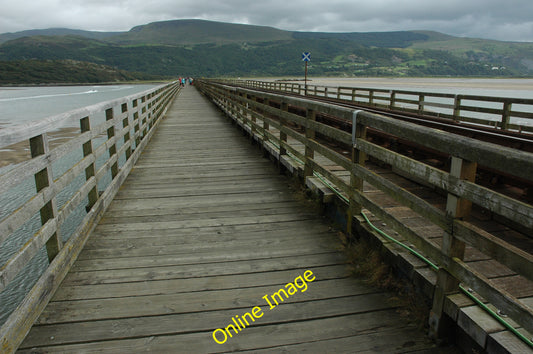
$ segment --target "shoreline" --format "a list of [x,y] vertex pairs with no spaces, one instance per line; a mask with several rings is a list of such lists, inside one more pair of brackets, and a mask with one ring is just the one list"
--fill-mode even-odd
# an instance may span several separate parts
[[134,81],[124,81],[106,82],[84,83],[26,83],[14,84],[0,84],[0,90],[16,90],[17,88],[32,87],[57,87],[80,86],[102,86],[125,85],[133,85],[154,84],[165,83],[175,81],[170,79],[168,80],[156,80]]
[[[533,78],[490,78],[478,77],[472,78],[468,77],[460,78],[428,77],[328,77],[312,77],[308,79],[308,85],[323,86],[329,86],[334,87],[339,86],[358,87],[365,86],[371,88],[380,88],[375,86],[367,86],[371,85],[400,86],[414,87],[415,86],[423,86],[435,88],[444,88],[448,89],[455,88],[461,88],[507,90],[529,90],[533,91]],[[304,79],[300,78],[278,78],[261,78],[257,80],[284,82],[304,83]]]
[[[29,141],[23,141],[0,149],[1,158],[0,161],[0,168],[4,168],[13,165],[29,160],[31,157],[29,146]],[[60,128],[54,131],[48,133],[49,138],[50,150],[64,143],[80,134],[79,128],[66,127],[64,128]]]

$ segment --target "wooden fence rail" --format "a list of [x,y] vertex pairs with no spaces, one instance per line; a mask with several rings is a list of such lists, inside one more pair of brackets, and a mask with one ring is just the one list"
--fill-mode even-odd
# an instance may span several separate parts
[[[179,90],[179,85],[172,83],[134,95],[98,104],[30,123],[0,130],[0,148],[29,139],[31,154],[31,159],[16,166],[0,177],[0,194],[14,188],[27,179],[34,177],[36,190],[28,199],[0,221],[0,244],[4,245],[10,241],[10,236],[38,213],[42,224],[39,230],[0,267],[0,292],[4,291],[29,262],[45,247],[50,264],[30,291],[0,329],[1,352],[10,352],[17,348],[80,252],[90,232],[105,210],[130,171],[152,134],[160,119]],[[80,134],[54,149],[50,149],[48,135],[51,130],[78,121]],[[61,234],[61,227],[78,206],[85,206],[86,213],[67,240]],[[68,154],[81,147],[84,152],[81,160],[73,162],[71,167],[57,177],[53,176],[52,165],[64,160]],[[75,179],[82,175],[85,181],[75,190],[70,191],[70,198],[60,207],[57,200],[59,194],[69,187]],[[105,114],[105,122],[92,124],[93,118],[101,114]],[[110,173],[109,183],[100,190],[102,183]],[[97,147],[95,142],[103,140]]]
[[[275,146],[278,153],[291,155],[299,164],[305,176],[318,173],[345,196],[349,202],[349,221],[364,208],[377,216],[438,265],[439,271],[435,293],[431,324],[434,331],[438,331],[445,295],[457,289],[459,282],[471,288],[484,299],[505,313],[523,328],[533,334],[533,310],[522,301],[498,286],[463,262],[465,245],[470,245],[528,280],[533,280],[533,255],[518,248],[465,221],[472,204],[476,204],[521,226],[523,230],[530,230],[529,236],[533,238],[533,206],[476,184],[474,178],[477,164],[499,171],[504,171],[529,181],[533,180],[533,154],[491,144],[367,112],[291,96],[226,85],[214,81],[200,80],[198,87],[223,110],[256,136],[265,145]],[[420,235],[375,203],[363,192],[362,185],[364,180],[441,228],[444,234],[442,247]],[[368,127],[438,151],[451,157],[451,169],[444,171],[377,145],[365,139]],[[365,160],[370,156],[419,181],[443,191],[448,195],[446,210],[440,209],[365,167]],[[330,115],[353,123],[354,128],[352,134],[318,122],[313,118],[319,113]],[[281,91],[301,91],[301,85],[248,81],[247,86],[264,89],[274,87]],[[351,159],[316,140],[314,134],[319,134],[338,145],[352,146]],[[348,180],[337,172],[327,168],[332,165],[343,168],[351,176]],[[320,163],[315,154],[330,161],[325,165]],[[367,94],[376,98],[380,91],[375,90]],[[305,146],[305,153],[298,148],[297,144]],[[425,106],[420,99],[420,110]],[[396,101],[400,96],[396,90]]]
[[297,83],[258,81],[254,80],[224,80],[224,82],[246,87],[313,96],[331,98],[355,103],[365,106],[387,109],[392,111],[414,113],[420,116],[424,116],[449,119],[458,122],[468,123],[507,130],[522,132],[533,132],[533,99],[526,99],[469,95],[459,95],[443,93],[439,93],[354,87],[335,87],[308,85]]

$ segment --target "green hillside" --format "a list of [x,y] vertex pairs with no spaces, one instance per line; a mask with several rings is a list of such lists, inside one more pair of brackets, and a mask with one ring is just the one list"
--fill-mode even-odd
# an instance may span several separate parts
[[92,63],[69,60],[48,60],[44,61],[36,60],[26,60],[22,61],[0,61],[0,85],[17,84],[38,84],[94,83],[102,83],[117,82],[160,79],[161,78],[142,73],[133,73],[105,66]]
[[120,44],[131,44],[135,45],[142,44],[185,45],[194,45],[212,43],[221,44],[247,42],[250,43],[289,40],[292,38],[292,33],[270,27],[235,24],[217,22],[201,20],[175,20],[171,21],[157,22],[135,27],[129,31],[109,38],[109,42]]
[[[329,33],[291,32],[268,27],[232,24],[198,20],[175,20],[138,26],[127,32],[102,34],[83,31],[74,32],[64,31],[62,35],[43,35],[21,36],[0,45],[0,61],[22,61],[33,59],[44,61],[68,59],[99,64],[122,70],[146,73],[152,75],[176,76],[181,75],[204,76],[301,76],[303,66],[300,53],[307,51],[313,53],[308,74],[315,76],[440,76],[520,77],[533,75],[533,43],[516,43],[454,37],[432,31],[414,31],[359,33]],[[38,31],[32,33],[43,34]]]
[[103,39],[123,33],[121,32],[103,32],[91,31],[75,30],[63,28],[49,28],[51,29],[30,30],[22,31],[14,33],[8,33],[0,34],[0,44],[4,43],[8,41],[24,37],[39,36],[64,36],[68,35],[79,36],[92,39]]

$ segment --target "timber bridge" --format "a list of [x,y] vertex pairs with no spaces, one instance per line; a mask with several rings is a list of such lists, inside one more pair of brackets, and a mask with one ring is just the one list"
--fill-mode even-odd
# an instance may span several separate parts
[[[269,352],[443,352],[475,351],[523,353],[533,351],[533,127],[533,100],[358,88],[322,87],[278,82],[197,80],[194,87],[181,88],[175,82],[123,99],[102,103],[22,126],[0,130],[0,149],[27,140],[32,157],[0,175],[0,195],[19,200],[0,209],[0,243],[4,251],[0,274],[1,301],[21,287],[21,279],[34,274],[34,279],[10,310],[0,330],[1,352],[215,352],[238,351]],[[428,330],[420,328],[392,293],[351,276],[347,258],[358,245],[355,239],[365,240],[427,303]],[[50,132],[67,123],[78,127],[79,134],[66,142],[55,145]],[[307,186],[306,195],[313,195],[319,203],[306,201],[295,186],[296,181]],[[452,339],[457,347],[435,345],[445,338]]]

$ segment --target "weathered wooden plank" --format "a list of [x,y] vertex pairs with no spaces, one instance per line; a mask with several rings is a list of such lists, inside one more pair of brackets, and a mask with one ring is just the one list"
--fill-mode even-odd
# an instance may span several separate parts
[[450,273],[454,275],[458,279],[471,287],[482,296],[514,319],[518,323],[528,331],[533,333],[533,309],[524,304],[514,296],[501,289],[495,289],[494,285],[491,281],[468,265],[458,259],[454,258],[447,267]]
[[[320,219],[316,213],[293,202],[287,184],[280,181],[276,171],[257,172],[265,163],[239,162],[258,158],[256,153],[243,153],[251,144],[242,136],[242,149],[234,154],[222,146],[220,151],[210,154],[212,138],[196,140],[197,134],[183,139],[171,130],[187,133],[183,125],[175,124],[172,129],[162,129],[154,138],[152,147],[144,153],[142,159],[155,162],[142,163],[132,173],[132,182],[124,184],[123,193],[132,197],[115,200],[106,220],[97,227],[87,247],[63,282],[63,286],[39,320],[23,348],[29,350],[54,351],[74,351],[95,350],[136,352],[142,348],[160,352],[171,351],[205,352],[231,350],[249,350],[350,337],[370,344],[376,337],[368,337],[368,333],[395,333],[390,338],[407,338],[397,347],[428,348],[424,336],[395,315],[394,305],[387,301],[390,295],[363,285],[347,276],[343,256],[336,252],[338,245],[337,237]],[[192,100],[193,105],[186,109],[174,105],[164,123],[175,121],[192,121],[198,133],[214,134],[216,121],[225,132],[231,124],[205,110],[205,102],[186,89],[180,99]],[[261,321],[235,336],[224,347],[214,342],[211,331],[227,326],[233,316],[250,310],[254,306],[264,306],[265,313]],[[305,292],[298,292],[270,311],[262,296],[276,291],[307,269],[311,269],[316,277]],[[290,138],[289,143],[297,152],[303,152],[304,145],[294,145]],[[255,176],[238,179],[239,174],[246,175],[249,167]],[[212,122],[204,133],[198,122]],[[209,173],[219,168],[221,181]],[[259,176],[273,179],[267,183],[261,182]],[[154,149],[170,150],[169,154],[158,152]],[[147,210],[147,215],[135,220]]]
[[199,244],[179,244],[179,239],[175,239],[178,244],[172,245],[148,245],[137,247],[130,247],[126,249],[114,248],[94,250],[88,250],[81,255],[78,259],[87,259],[114,258],[119,257],[154,256],[167,254],[176,255],[188,254],[193,253],[208,255],[211,253],[217,255],[220,253],[231,253],[244,252],[248,254],[257,248],[268,247],[273,253],[277,250],[288,250],[301,248],[303,252],[310,249],[321,250],[334,250],[337,245],[328,239],[324,239],[324,235],[315,235],[296,239],[288,237],[284,239],[268,239],[270,238],[244,240],[242,239],[237,242],[218,242]]
[[[107,319],[164,315],[172,313],[186,313],[236,308],[243,309],[260,305],[267,306],[267,303],[261,298],[266,294],[271,294],[283,287],[284,283],[274,285],[235,289],[206,291],[200,294],[193,292],[164,295],[154,295],[113,298],[50,302],[35,324],[46,324]],[[368,294],[374,291],[365,287],[361,288],[357,286],[355,282],[348,278],[342,279],[327,280],[310,283],[307,291],[285,299],[283,304],[349,296],[353,295]],[[368,299],[369,295],[364,297],[371,303],[386,303],[386,295],[378,293],[372,300]],[[384,305],[385,309],[391,305]],[[293,280],[289,278],[286,282]]]
[[[221,200],[217,201],[216,205],[205,203],[197,203],[190,207],[185,209],[178,204],[168,205],[162,206],[156,202],[158,198],[148,199],[155,202],[138,203],[138,207],[119,210],[105,218],[101,223],[113,223],[110,221],[119,218],[131,218],[132,216],[147,217],[158,215],[165,217],[172,215],[188,215],[192,218],[201,218],[204,213],[214,217],[222,216],[226,210],[237,212],[241,211],[248,214],[261,211],[261,206],[256,202],[252,203],[248,203],[251,193],[236,194],[242,198],[231,198],[232,201]],[[262,202],[265,204],[265,210],[271,213],[275,210],[283,211],[287,212],[293,210],[297,210],[298,203],[288,198],[285,199],[281,198],[272,199],[264,198]],[[242,204],[236,205],[235,200],[241,200]],[[185,202],[185,198],[178,197],[180,202]],[[143,201],[147,199],[140,199]],[[261,195],[256,196],[261,197]]]
[[[323,280],[339,279],[349,277],[349,270],[345,264],[340,264],[343,260],[332,255],[310,256],[300,256],[283,259],[278,259],[278,263],[271,261],[246,261],[235,264],[226,263],[221,265],[202,265],[206,271],[200,272],[199,268],[190,267],[188,272],[173,273],[168,267],[165,271],[155,268],[135,271],[126,270],[119,276],[115,276],[116,282],[110,283],[103,282],[96,284],[77,284],[69,274],[65,280],[65,286],[61,287],[51,301],[95,299],[102,298],[104,293],[106,298],[116,298],[132,296],[160,295],[177,293],[219,290],[261,286],[268,285],[279,285],[283,279],[293,279],[303,273],[308,267]],[[297,264],[292,261],[295,257],[301,262],[306,262]],[[74,274],[74,278],[82,274]],[[121,278],[122,275],[128,279]]]
[[[90,232],[106,208],[138,158],[143,148],[153,134],[153,128],[139,144],[134,154],[125,164],[115,179],[103,193],[98,201],[83,219],[65,245],[59,252],[40,278],[0,329],[0,334],[2,349],[8,352],[14,351],[22,341],[30,329],[33,323],[47,303],[81,250]],[[41,129],[40,123],[31,129]]]
[[[29,348],[35,344],[49,343],[54,345],[74,343],[79,335],[78,331],[83,330],[86,341],[97,341],[130,338],[134,338],[138,336],[159,335],[167,333],[207,332],[213,329],[213,324],[222,324],[235,315],[238,310],[219,310],[206,313],[201,317],[194,313],[170,314],[154,317],[144,317],[122,319],[118,321],[102,320],[95,322],[87,322],[79,324],[59,324],[46,326],[46,330],[41,334],[38,327],[23,345]],[[391,307],[383,297],[381,304],[366,300],[361,296],[350,296],[341,298],[316,300],[316,303],[308,302],[284,304],[282,311],[273,312],[260,324],[265,325],[294,321],[301,321],[314,319],[322,317],[332,317],[340,315],[353,314]],[[373,301],[383,294],[372,295]],[[55,339],[50,339],[50,333]]]
[[[279,324],[267,327],[263,326],[252,326],[248,327],[222,346],[213,341],[210,332],[201,332],[180,335],[171,333],[161,336],[143,336],[139,338],[123,340],[117,340],[76,344],[65,346],[43,347],[43,351],[54,350],[68,352],[75,352],[104,350],[119,352],[137,352],[149,349],[158,352],[190,352],[191,348],[195,348],[195,351],[207,353],[213,352],[243,350],[252,350],[272,346],[274,342],[277,345],[285,345],[297,343],[351,336],[360,336],[373,331],[377,328],[386,329],[399,327],[393,319],[394,309],[372,313],[365,313],[305,321],[299,321],[291,323]],[[404,336],[412,341],[416,332],[403,323],[401,326],[409,329]],[[228,324],[224,321],[220,326]],[[268,318],[264,313],[264,320]]]

